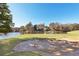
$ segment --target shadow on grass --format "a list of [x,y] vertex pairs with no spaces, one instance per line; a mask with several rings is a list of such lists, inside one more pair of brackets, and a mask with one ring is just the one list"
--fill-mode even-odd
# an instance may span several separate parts
[[0,40],[0,56],[33,56],[31,55],[36,56],[37,54],[37,56],[41,54],[37,53],[36,53],[32,51],[19,52],[16,52],[12,50],[14,47],[15,46],[19,43],[27,40],[39,39],[37,38],[30,38],[32,39],[28,38],[24,39],[14,38],[10,38],[8,39]]

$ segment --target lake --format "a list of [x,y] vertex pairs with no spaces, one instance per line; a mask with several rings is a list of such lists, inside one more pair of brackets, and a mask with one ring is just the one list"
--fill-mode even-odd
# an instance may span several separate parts
[[20,33],[18,32],[11,32],[6,35],[2,34],[1,36],[0,34],[0,39],[3,39],[15,37],[18,35],[20,35]]

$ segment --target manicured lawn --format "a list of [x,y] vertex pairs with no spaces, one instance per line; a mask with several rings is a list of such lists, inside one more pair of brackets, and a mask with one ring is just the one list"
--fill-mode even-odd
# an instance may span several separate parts
[[58,39],[67,38],[71,40],[79,40],[79,31],[72,31],[70,32],[66,33],[68,34],[26,34],[17,36],[16,38],[22,39],[31,38],[54,38]]

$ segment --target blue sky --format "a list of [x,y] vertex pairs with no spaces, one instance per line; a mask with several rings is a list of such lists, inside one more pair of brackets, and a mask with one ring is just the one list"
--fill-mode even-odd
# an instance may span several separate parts
[[75,3],[76,4],[72,3],[71,4],[69,3],[36,3],[38,4],[34,3],[36,4],[32,3],[9,3],[11,4],[7,4],[9,5],[9,9],[10,9],[13,16],[13,22],[15,23],[15,27],[19,27],[20,26],[25,25],[29,22],[32,22],[34,24],[45,23],[45,25],[47,25],[51,22],[67,23],[79,23],[79,4]]

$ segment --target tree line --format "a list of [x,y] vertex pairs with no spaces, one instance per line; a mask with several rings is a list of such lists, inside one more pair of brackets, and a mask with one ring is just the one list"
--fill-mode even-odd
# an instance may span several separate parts
[[38,24],[32,25],[32,23],[30,22],[24,26],[21,26],[19,29],[19,30],[22,34],[26,34],[39,33],[66,33],[70,31],[79,30],[79,24],[77,23],[69,24],[65,24],[55,23],[51,23],[47,26],[46,26],[43,24]]

